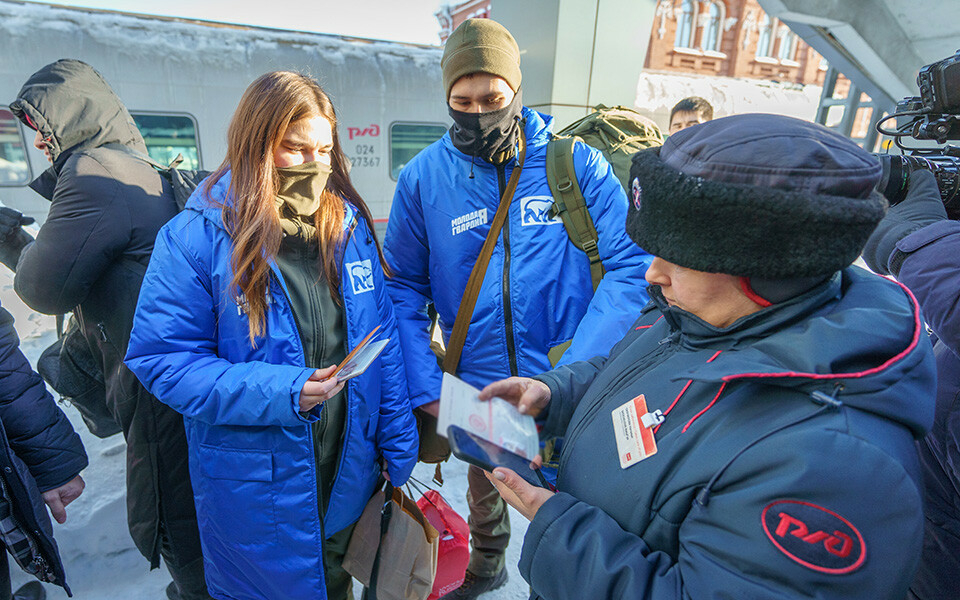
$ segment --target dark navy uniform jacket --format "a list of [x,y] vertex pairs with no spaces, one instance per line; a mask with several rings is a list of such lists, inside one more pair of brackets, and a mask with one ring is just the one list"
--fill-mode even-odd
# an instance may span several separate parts
[[[544,428],[547,434],[566,434],[556,493],[539,510],[526,533],[519,567],[535,596],[545,600],[727,598],[902,600],[906,594],[920,556],[923,528],[921,475],[914,444],[932,423],[935,376],[933,354],[914,299],[904,287],[852,266],[797,298],[763,309],[721,330],[665,302],[657,286],[649,288],[653,301],[628,335],[606,357],[573,363],[539,376],[553,391]],[[653,432],[658,452],[623,469],[615,435],[616,409],[643,393],[649,411],[661,411],[664,420]]]

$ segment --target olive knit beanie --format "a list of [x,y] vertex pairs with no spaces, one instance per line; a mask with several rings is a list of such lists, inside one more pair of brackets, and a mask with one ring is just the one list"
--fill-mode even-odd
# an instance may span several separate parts
[[507,29],[491,19],[466,19],[447,39],[441,61],[443,83],[447,100],[455,82],[465,75],[481,72],[487,73],[503,78],[515,93],[521,85],[520,55],[517,43]]
[[641,151],[634,156],[631,172],[631,194],[625,230],[636,243],[650,253],[672,263],[695,270],[753,278],[780,279],[825,276],[850,265],[859,256],[869,236],[884,215],[887,203],[875,189],[882,172],[878,160],[847,138],[820,125],[788,117],[768,114],[748,114],[731,116],[693,126],[669,137],[664,146]]

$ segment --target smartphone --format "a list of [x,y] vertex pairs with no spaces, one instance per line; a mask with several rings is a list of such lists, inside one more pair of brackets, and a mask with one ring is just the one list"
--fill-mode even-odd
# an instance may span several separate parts
[[531,460],[494,444],[455,425],[450,425],[447,430],[447,437],[452,453],[461,460],[490,472],[497,467],[503,467],[511,469],[533,486],[545,488],[555,491],[555,487],[548,482],[539,469],[531,469]]

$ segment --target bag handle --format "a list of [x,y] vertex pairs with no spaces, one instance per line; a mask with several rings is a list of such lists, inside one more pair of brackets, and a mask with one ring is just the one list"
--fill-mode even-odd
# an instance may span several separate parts
[[519,143],[520,149],[518,163],[511,175],[478,258],[472,270],[459,306],[443,362],[443,370],[448,373],[456,374],[470,322],[489,262],[507,215],[509,207],[517,187],[525,159],[526,149],[524,130],[521,123]]
[[384,502],[381,508],[380,537],[373,563],[369,586],[364,592],[364,600],[377,600],[377,591],[379,568],[381,560],[381,550],[383,546],[383,541],[389,528],[389,524],[392,517],[393,507],[393,496],[394,486],[388,481],[386,481],[384,491]]

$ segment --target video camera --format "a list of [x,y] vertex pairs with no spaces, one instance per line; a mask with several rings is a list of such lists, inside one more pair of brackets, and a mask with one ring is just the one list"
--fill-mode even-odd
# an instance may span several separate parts
[[[960,147],[948,144],[947,140],[960,140],[960,49],[955,55],[923,67],[916,78],[921,96],[905,98],[898,103],[895,112],[880,120],[876,126],[878,132],[893,138],[898,148],[906,152],[900,155],[877,154],[884,171],[878,188],[893,206],[906,197],[908,179],[912,172],[921,169],[930,170],[936,178],[943,202],[950,218],[960,219]],[[903,137],[911,137],[917,140],[933,140],[943,146],[938,148],[906,147],[902,142]],[[886,130],[881,126],[890,119],[897,119],[897,130]]]

